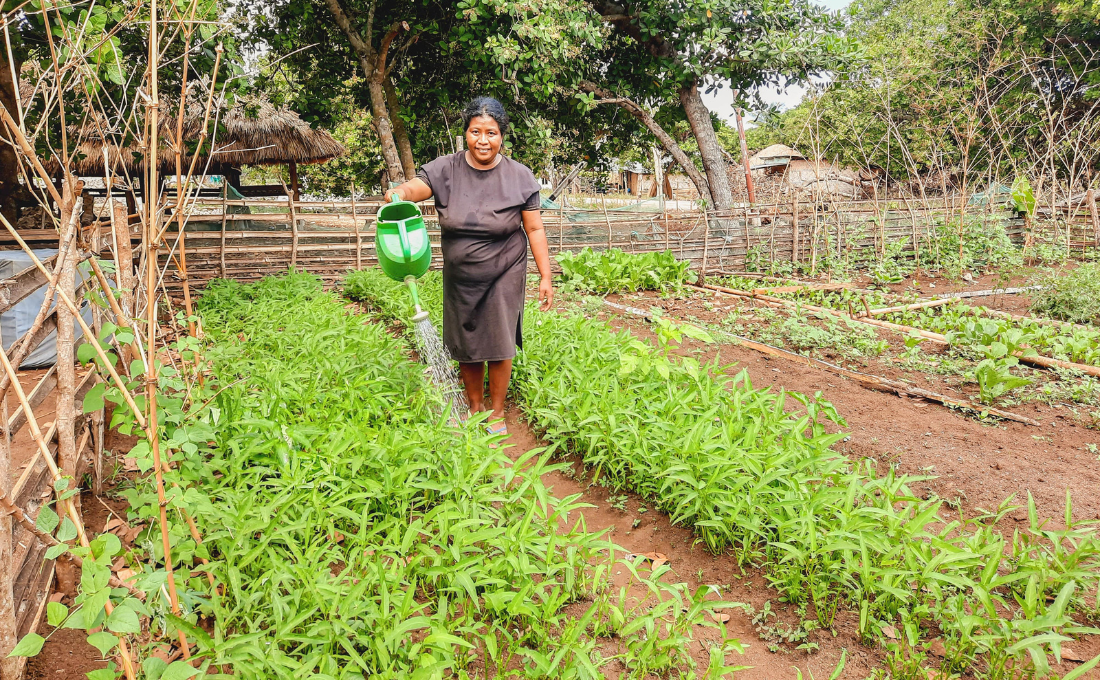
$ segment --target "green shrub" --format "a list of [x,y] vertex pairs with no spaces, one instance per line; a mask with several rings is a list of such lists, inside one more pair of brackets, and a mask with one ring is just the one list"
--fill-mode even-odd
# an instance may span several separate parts
[[1033,294],[1032,310],[1059,320],[1077,323],[1090,323],[1100,319],[1100,263],[1085,263],[1070,271],[1052,271],[1035,282],[1044,287]]

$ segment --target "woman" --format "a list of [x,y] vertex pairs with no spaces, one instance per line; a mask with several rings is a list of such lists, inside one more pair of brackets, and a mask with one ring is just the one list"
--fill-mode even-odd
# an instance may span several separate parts
[[489,369],[490,433],[508,434],[504,420],[504,403],[517,346],[522,346],[522,321],[528,242],[540,275],[538,297],[543,311],[550,309],[553,299],[549,254],[540,211],[540,186],[529,168],[499,153],[509,119],[499,100],[482,96],[470,102],[463,112],[467,150],[437,158],[423,166],[415,178],[390,191],[392,200],[422,201],[434,195],[442,236],[444,303],[443,324],[444,345],[458,363],[472,413],[486,410],[484,387],[486,362]]

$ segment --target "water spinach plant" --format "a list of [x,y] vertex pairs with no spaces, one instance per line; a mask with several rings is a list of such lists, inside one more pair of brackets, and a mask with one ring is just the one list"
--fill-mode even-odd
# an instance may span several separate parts
[[[603,322],[570,312],[541,313],[531,306],[525,313],[525,345],[516,362],[515,397],[529,420],[559,452],[578,455],[608,487],[634,490],[676,522],[693,528],[708,549],[765,569],[774,588],[828,628],[841,607],[859,612],[859,631],[868,640],[880,638],[884,627],[907,624],[919,632],[936,627],[945,639],[944,670],[994,678],[1049,675],[1050,659],[1059,659],[1061,644],[1076,635],[1100,633],[1083,622],[1100,615],[1100,544],[1089,523],[1075,521],[1068,497],[1063,528],[1055,529],[1038,517],[1029,498],[1030,523],[1009,538],[997,531],[996,522],[1014,507],[1007,501],[994,511],[950,518],[940,499],[921,499],[910,488],[919,479],[877,469],[874,460],[850,461],[830,447],[845,435],[834,431],[844,421],[822,397],[754,388],[745,371],[734,374],[718,363],[703,364],[646,343],[627,331],[614,332]],[[384,292],[373,298],[384,305]]]
[[[550,468],[546,452],[531,451],[513,463],[476,422],[457,430],[436,415],[431,385],[408,356],[408,345],[383,325],[349,311],[311,275],[293,274],[247,286],[225,281],[212,284],[200,304],[211,343],[206,352],[223,387],[216,398],[215,439],[204,484],[212,508],[200,518],[224,590],[210,597],[214,626],[206,651],[216,664],[229,664],[235,677],[555,677],[600,678],[608,662],[621,659],[632,676],[676,670],[686,677],[720,677],[732,640],[716,646],[712,667],[696,669],[687,651],[694,625],[706,624],[718,603],[662,580],[665,570],[638,574],[637,583],[675,605],[632,600],[608,587],[613,544],[578,525],[576,498],[554,499],[539,479]],[[565,606],[581,602],[580,615],[567,615]]]

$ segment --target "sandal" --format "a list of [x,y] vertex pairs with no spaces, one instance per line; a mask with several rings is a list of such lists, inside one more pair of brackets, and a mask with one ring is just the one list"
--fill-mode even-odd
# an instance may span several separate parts
[[490,424],[485,427],[490,435],[501,435],[508,436],[507,424],[503,421],[498,421],[494,424]]

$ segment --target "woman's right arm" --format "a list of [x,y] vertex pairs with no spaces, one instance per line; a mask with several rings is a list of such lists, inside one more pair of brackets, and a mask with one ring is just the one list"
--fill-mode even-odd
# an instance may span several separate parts
[[416,202],[426,200],[432,196],[432,191],[431,187],[419,178],[414,178],[387,192],[387,200],[393,202],[393,194],[397,194],[401,200]]

